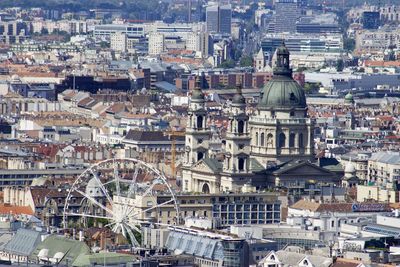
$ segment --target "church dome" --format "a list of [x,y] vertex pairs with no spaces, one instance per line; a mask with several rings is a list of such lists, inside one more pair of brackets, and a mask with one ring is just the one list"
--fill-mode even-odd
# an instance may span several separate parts
[[356,169],[352,163],[350,162],[348,163],[347,163],[345,167],[344,174],[346,179],[352,178],[356,176]]
[[346,93],[345,99],[344,97],[345,103],[354,103],[354,98],[352,94],[351,93],[350,91],[347,95]]
[[205,98],[204,94],[199,88],[195,88],[192,93],[191,100],[204,100]]
[[262,90],[260,98],[259,107],[264,108],[305,108],[307,107],[305,94],[303,88],[295,81],[291,77],[285,76],[274,76],[272,80],[267,83]]
[[289,66],[289,51],[284,44],[276,50],[276,65],[274,68],[274,75],[271,81],[268,82],[261,91],[260,100],[258,107],[267,109],[271,108],[278,109],[305,108],[307,107],[305,93],[303,89],[292,77],[292,71]]
[[232,104],[246,104],[246,102],[245,98],[242,94],[239,93],[235,94],[235,95],[232,100]]
[[349,162],[346,166],[345,169],[345,173],[355,173],[356,171],[356,170],[353,164]]

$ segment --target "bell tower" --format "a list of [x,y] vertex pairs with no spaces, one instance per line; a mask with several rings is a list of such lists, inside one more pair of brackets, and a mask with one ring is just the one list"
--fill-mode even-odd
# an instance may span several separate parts
[[249,117],[246,113],[246,103],[245,99],[242,94],[239,88],[237,93],[234,97],[230,106],[229,111],[229,122],[228,129],[226,135],[226,142],[224,167],[223,169],[225,173],[235,174],[244,173],[248,173],[249,171],[250,137],[248,123]]
[[202,159],[208,157],[208,144],[210,136],[210,130],[208,125],[207,114],[205,107],[205,97],[203,93],[200,88],[196,86],[192,93],[189,106],[188,113],[188,118],[186,130],[185,149],[185,159],[184,161],[185,165],[190,166]]

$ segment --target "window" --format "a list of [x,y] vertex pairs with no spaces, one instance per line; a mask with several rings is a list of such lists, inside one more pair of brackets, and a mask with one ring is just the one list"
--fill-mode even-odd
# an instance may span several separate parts
[[244,123],[241,119],[238,123],[238,133],[240,134],[244,133]]
[[202,159],[203,159],[204,155],[203,152],[198,152],[197,159],[198,161]]
[[258,146],[259,142],[259,136],[257,131],[255,135],[256,144],[254,145]]
[[206,194],[210,194],[210,190],[209,185],[205,183],[202,188],[202,193]]
[[289,139],[289,147],[292,148],[295,146],[295,134],[293,133],[291,133]]
[[296,101],[296,97],[294,93],[290,93],[290,101]]
[[244,166],[245,160],[244,158],[239,158],[238,161],[238,167],[239,171],[243,171],[244,170]]
[[264,141],[265,136],[264,133],[261,133],[260,141],[260,145],[263,146],[265,145],[265,139]]
[[281,133],[279,134],[278,147],[281,148],[285,147],[286,139],[286,137],[284,133]]
[[304,134],[300,133],[298,138],[299,138],[298,142],[298,146],[299,148],[303,148],[304,146],[303,135]]
[[198,116],[197,119],[197,128],[203,128],[203,116]]
[[295,113],[296,112],[292,111],[290,113],[290,117],[294,117]]

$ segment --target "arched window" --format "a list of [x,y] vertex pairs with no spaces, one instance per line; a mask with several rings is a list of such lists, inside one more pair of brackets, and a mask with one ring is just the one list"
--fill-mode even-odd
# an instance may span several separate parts
[[294,117],[295,116],[295,112],[294,111],[290,111],[290,117]]
[[270,132],[267,136],[267,145],[266,143],[267,147],[273,147],[273,136]]
[[295,146],[295,134],[293,133],[291,133],[289,139],[289,147],[291,148]]
[[210,192],[210,189],[208,184],[204,183],[206,184],[203,184],[202,191],[202,193],[207,194],[211,193]]
[[197,119],[197,128],[199,128],[199,129],[203,128],[203,116],[198,116]]
[[301,133],[300,133],[298,138],[299,138],[298,142],[298,146],[299,148],[303,148],[304,146],[303,134]]
[[203,159],[204,155],[204,153],[202,152],[198,152],[197,157],[198,162],[199,160]]
[[279,134],[278,147],[281,148],[285,147],[286,139],[286,137],[284,133],[281,133]]
[[260,145],[263,146],[265,145],[265,139],[264,139],[265,137],[264,133],[261,133],[260,138]]
[[244,132],[244,121],[240,120],[239,122],[238,120],[238,133],[241,134]]
[[238,167],[239,171],[243,171],[244,169],[244,165],[245,161],[244,158],[239,158],[238,161]]
[[258,132],[256,132],[255,137],[256,141],[255,139],[255,145],[258,146],[259,144],[259,137]]

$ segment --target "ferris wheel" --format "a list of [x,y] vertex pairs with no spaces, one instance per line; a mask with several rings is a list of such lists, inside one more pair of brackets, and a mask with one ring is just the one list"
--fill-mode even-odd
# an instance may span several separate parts
[[64,228],[69,228],[71,223],[79,223],[87,228],[90,222],[99,222],[105,227],[110,228],[113,232],[121,234],[131,241],[132,245],[139,247],[139,242],[136,238],[134,233],[140,233],[140,226],[145,223],[163,224],[161,217],[161,209],[165,208],[169,210],[168,215],[172,210],[176,216],[167,221],[166,224],[174,224],[179,223],[179,210],[174,191],[169,184],[166,177],[158,170],[152,166],[140,160],[129,158],[122,159],[108,159],[95,164],[86,169],[73,183],[70,188],[64,206],[63,220]]

